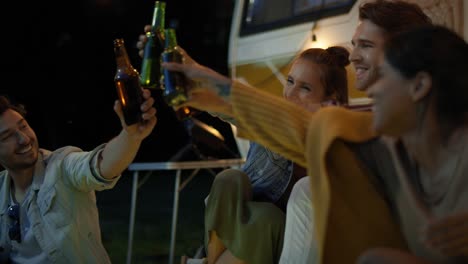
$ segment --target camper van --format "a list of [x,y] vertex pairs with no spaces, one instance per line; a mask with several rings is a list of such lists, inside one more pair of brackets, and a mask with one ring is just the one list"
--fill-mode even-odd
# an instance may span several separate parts
[[[256,87],[278,95],[282,95],[282,88],[286,78],[289,64],[298,53],[307,48],[325,48],[335,45],[351,48],[350,41],[358,22],[358,8],[365,1],[357,0],[237,0],[235,4],[231,27],[228,62],[231,77]],[[467,39],[468,29],[464,19],[468,14],[468,3],[463,0],[407,0],[419,4],[435,23],[446,25],[462,35]],[[369,101],[364,93],[357,91],[354,87],[354,69],[348,65],[349,95],[350,106],[368,105]]]

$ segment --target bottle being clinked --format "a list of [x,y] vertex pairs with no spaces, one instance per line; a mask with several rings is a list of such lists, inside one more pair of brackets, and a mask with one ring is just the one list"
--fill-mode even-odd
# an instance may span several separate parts
[[[187,101],[187,93],[186,89],[187,81],[186,77],[180,72],[170,71],[166,69],[162,68],[161,71],[161,86],[162,84],[164,98],[168,105],[173,106],[177,106]],[[165,45],[164,50],[161,55],[161,62],[174,62],[183,63],[183,57],[181,53],[177,47],[177,41],[175,29],[169,28],[165,30]]]
[[114,77],[114,80],[118,96],[122,109],[126,125],[131,125],[142,121],[141,113],[142,114],[140,107],[144,100],[143,97],[143,92],[139,82],[140,78],[138,71],[132,66],[122,38],[114,39],[114,50],[116,62],[116,73]]
[[164,43],[165,13],[166,3],[161,1],[156,1],[155,4],[151,26],[151,30],[146,33],[147,41],[145,45],[140,74],[140,82],[143,87],[150,89],[160,89],[160,76],[161,72],[160,65],[160,56],[163,51],[164,47]]

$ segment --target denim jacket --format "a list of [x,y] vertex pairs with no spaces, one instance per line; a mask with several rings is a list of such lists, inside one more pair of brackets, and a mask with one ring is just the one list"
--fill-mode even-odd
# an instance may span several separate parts
[[[98,157],[103,150],[104,144],[89,152],[84,152],[80,149],[75,147],[64,147],[51,152],[41,148],[29,192],[30,197],[26,213],[36,239],[41,249],[47,254],[49,263],[111,263],[108,255],[102,243],[96,202],[95,191],[113,188],[120,177],[110,180],[103,178],[100,174],[97,167]],[[12,249],[11,241],[8,235],[8,231],[11,221],[6,213],[9,201],[11,180],[6,170],[0,172],[0,263],[7,263]]]
[[285,191],[291,179],[292,173],[292,162],[262,146],[254,142],[251,142],[249,150],[247,154],[246,161],[242,168],[242,170],[249,176],[252,186],[254,200],[263,201],[276,202]]

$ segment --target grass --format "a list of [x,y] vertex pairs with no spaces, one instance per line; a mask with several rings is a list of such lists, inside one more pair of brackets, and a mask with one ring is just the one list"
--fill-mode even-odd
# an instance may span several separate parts
[[[151,264],[168,263],[169,257],[170,238],[175,171],[154,171],[138,191],[133,243],[132,263],[143,264]],[[109,254],[113,264],[126,263],[132,180],[131,173],[126,171],[115,187],[111,190],[101,191],[97,195],[103,243]],[[204,207],[204,200],[210,189],[213,177],[207,170],[201,170],[197,175],[181,192],[179,198],[179,204],[174,263],[179,263],[181,255],[193,256],[199,246],[203,245],[204,227],[203,219]],[[184,171],[182,181],[188,176],[189,171]]]

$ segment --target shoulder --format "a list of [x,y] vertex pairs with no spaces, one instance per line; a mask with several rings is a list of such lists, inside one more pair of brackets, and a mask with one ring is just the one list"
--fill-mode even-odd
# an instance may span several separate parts
[[77,147],[71,146],[65,146],[52,151],[45,149],[40,149],[40,152],[43,157],[43,160],[47,163],[53,160],[59,160],[64,158],[71,153],[76,152],[83,152],[83,150]]
[[366,141],[356,143],[350,142],[346,142],[347,145],[363,160],[367,163],[374,163],[378,160],[389,160],[390,155],[387,144],[384,141],[386,140],[381,137],[376,137],[370,139]]
[[50,153],[54,154],[52,155],[66,155],[73,152],[83,152],[83,150],[77,147],[73,146],[65,146],[60,148],[59,148]]
[[84,150],[74,146],[63,146],[65,147],[61,147],[54,150],[45,149],[41,148],[39,150],[43,156],[55,155],[66,154],[71,152],[82,151]]
[[366,166],[380,181],[388,183],[394,183],[397,178],[395,172],[393,159],[390,148],[391,148],[393,143],[393,139],[382,136],[363,142],[355,143],[347,143],[350,148],[355,152],[357,156]]
[[333,121],[333,123],[339,124],[362,123],[367,123],[372,121],[372,113],[367,111],[356,111],[350,110],[346,108],[337,106],[327,106],[329,107],[324,107],[317,111],[315,115],[314,114],[314,119],[321,120],[328,120]]
[[4,168],[1,172],[0,170],[0,189],[2,188],[7,176],[7,172]]
[[311,119],[308,128],[308,136],[311,137],[332,140],[340,138],[346,141],[355,142],[360,142],[368,140],[376,136],[375,132],[372,127],[372,113],[368,112],[353,111],[342,107],[330,106],[322,108],[315,113]]

